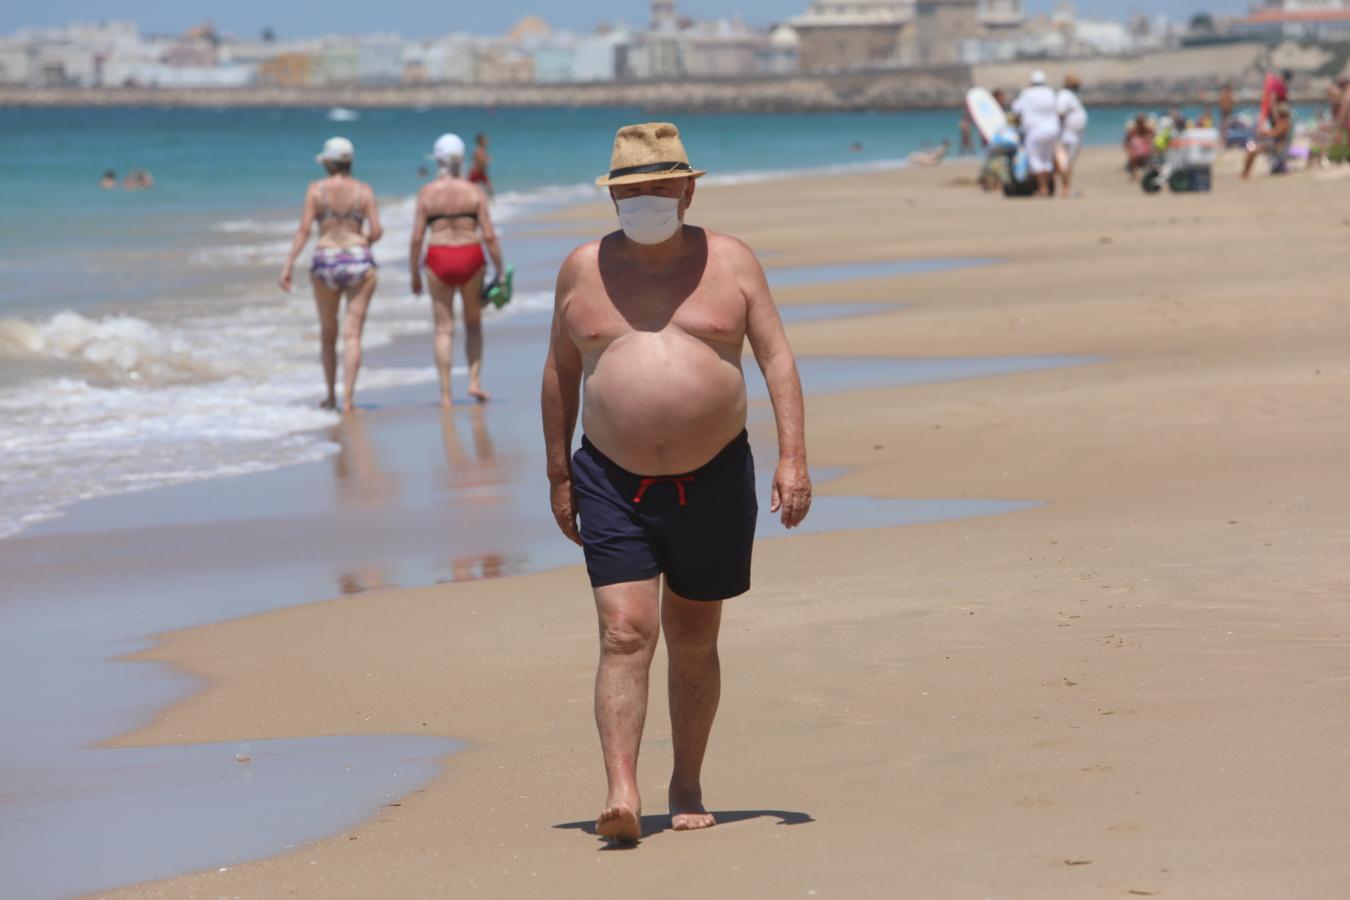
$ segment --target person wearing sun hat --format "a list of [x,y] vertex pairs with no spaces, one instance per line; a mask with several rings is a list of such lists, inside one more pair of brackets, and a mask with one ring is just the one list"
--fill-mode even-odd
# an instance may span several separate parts
[[[278,282],[283,291],[291,291],[294,264],[307,243],[314,225],[318,225],[318,238],[311,262],[311,280],[320,322],[321,358],[328,395],[321,405],[331,410],[338,407],[335,391],[338,335],[343,339],[344,390],[341,408],[345,414],[354,411],[354,389],[362,357],[361,338],[368,309],[377,285],[377,267],[370,247],[383,236],[378,207],[371,186],[352,177],[355,150],[351,141],[342,137],[329,137],[314,160],[326,169],[327,177],[311,183],[306,193],[302,216]],[[347,299],[345,315],[341,315],[343,296]]]
[[453,309],[456,292],[460,296],[469,379],[468,394],[477,402],[487,402],[489,395],[482,385],[483,349],[482,308],[484,304],[486,265],[489,256],[499,277],[509,273],[503,262],[501,246],[491,218],[488,197],[480,186],[462,177],[466,145],[458,135],[445,132],[433,144],[433,154],[438,170],[437,177],[422,187],[417,197],[409,251],[411,291],[416,295],[423,294],[423,270],[431,298],[434,324],[433,353],[440,386],[440,401],[443,408],[452,407],[451,378],[455,319]]
[[1047,84],[1047,76],[1042,70],[1036,70],[1031,73],[1030,84],[1019,93],[1011,108],[1018,115],[1028,166],[1037,183],[1036,196],[1050,197],[1055,164],[1055,150],[1061,129],[1060,117],[1056,107],[1056,91]]
[[[674,766],[667,797],[674,831],[704,828],[716,823],[703,804],[700,771],[720,692],[717,640],[723,601],[748,591],[757,511],[754,465],[745,429],[747,402],[740,357],[747,338],[768,386],[777,425],[779,456],[769,500],[784,527],[798,526],[811,506],[811,483],[806,460],[802,392],[796,366],[762,268],[751,249],[733,237],[684,223],[703,170],[692,166],[675,124],[647,122],[618,129],[608,171],[595,182],[609,190],[621,228],[573,251],[560,268],[541,400],[552,511],[562,533],[582,547],[599,618],[601,653],[593,698],[609,790],[596,830],[611,841],[632,842],[641,837],[636,765],[646,708],[648,672],[659,634],[664,631],[668,650]],[[569,454],[579,412],[584,430],[579,451]]]

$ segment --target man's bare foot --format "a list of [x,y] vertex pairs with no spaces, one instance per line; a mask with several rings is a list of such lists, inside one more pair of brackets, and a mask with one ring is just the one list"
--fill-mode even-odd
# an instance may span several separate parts
[[357,408],[352,400],[350,399],[343,402],[342,413],[345,415],[353,414],[357,412]]
[[602,836],[617,843],[635,843],[641,838],[641,829],[639,815],[624,805],[616,804],[606,808],[600,815],[596,823],[596,830]]
[[481,387],[470,387],[468,392],[469,396],[475,399],[479,403],[486,403],[490,398],[490,394],[482,389]]
[[442,395],[440,399],[440,405],[443,410],[447,410],[453,408],[453,398],[449,395]]
[[669,805],[673,831],[695,830],[709,828],[716,824],[715,818],[703,805],[701,798],[701,789],[697,788],[689,790],[679,789],[672,785],[669,794]]
[[337,407],[336,397],[330,397],[320,403],[319,408],[328,411],[336,411]]

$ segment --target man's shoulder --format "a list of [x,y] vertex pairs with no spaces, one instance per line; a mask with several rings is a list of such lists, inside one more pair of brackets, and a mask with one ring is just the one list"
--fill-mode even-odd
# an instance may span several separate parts
[[751,248],[742,240],[734,236],[703,228],[707,243],[709,253],[723,259],[734,261],[758,260]]
[[559,270],[559,281],[574,280],[589,273],[598,271],[600,248],[604,238],[587,242],[576,247],[564,258]]
[[582,244],[576,247],[568,254],[563,263],[564,267],[595,264],[598,258],[600,247],[605,238],[599,238]]

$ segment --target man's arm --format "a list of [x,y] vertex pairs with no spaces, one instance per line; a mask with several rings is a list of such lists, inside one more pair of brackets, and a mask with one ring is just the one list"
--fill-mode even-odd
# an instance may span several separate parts
[[552,511],[559,527],[568,538],[577,544],[581,543],[572,486],[570,451],[579,409],[579,391],[582,374],[582,362],[579,350],[566,331],[564,320],[565,304],[576,283],[577,274],[582,264],[575,251],[563,264],[559,273],[555,296],[555,305],[548,352],[544,368],[541,395],[541,410]]
[[781,512],[781,521],[786,528],[794,528],[805,518],[811,506],[812,488],[807,462],[804,432],[804,406],[801,384],[795,361],[760,263],[748,247],[736,241],[737,256],[735,260],[737,279],[747,303],[747,337],[766,381],[775,416],[779,447],[779,461],[773,478],[771,494],[771,512]]

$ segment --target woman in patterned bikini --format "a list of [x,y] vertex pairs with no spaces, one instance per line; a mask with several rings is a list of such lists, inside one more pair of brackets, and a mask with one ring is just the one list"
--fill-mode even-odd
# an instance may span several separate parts
[[337,408],[335,389],[337,358],[338,320],[344,294],[347,298],[346,314],[342,323],[344,380],[343,413],[354,412],[353,394],[361,359],[361,340],[366,314],[377,283],[377,271],[370,247],[383,235],[372,187],[351,177],[354,147],[346,138],[330,138],[316,159],[328,173],[327,177],[309,184],[301,219],[287,260],[278,281],[283,291],[291,291],[294,264],[307,243],[314,223],[318,222],[319,234],[311,265],[311,277],[320,323],[321,354],[328,393],[322,407],[329,409]]

